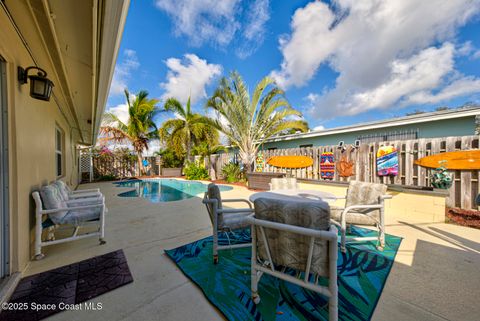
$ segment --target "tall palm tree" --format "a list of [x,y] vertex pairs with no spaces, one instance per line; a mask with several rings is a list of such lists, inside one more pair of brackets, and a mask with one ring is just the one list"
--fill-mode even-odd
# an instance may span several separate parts
[[125,89],[125,94],[128,110],[129,119],[126,123],[122,122],[115,114],[107,112],[103,117],[103,124],[101,127],[102,141],[110,141],[118,143],[130,143],[137,155],[139,174],[143,173],[142,155],[144,150],[148,150],[148,142],[158,137],[158,130],[153,118],[161,111],[157,106],[159,100],[147,98],[149,92],[141,90],[135,98],[131,99],[129,92]]
[[304,132],[308,130],[308,124],[301,118],[302,114],[291,106],[284,96],[284,91],[276,86],[274,80],[269,77],[263,78],[256,86],[251,97],[245,84],[238,72],[232,72],[229,79],[225,78],[221,79],[218,87],[211,98],[207,102],[207,106],[217,112],[217,119],[210,119],[209,123],[223,133],[232,144],[238,148],[240,158],[246,170],[253,170],[254,161],[260,145],[266,140],[287,130],[294,130]]
[[206,117],[200,114],[192,112],[190,98],[188,100],[185,107],[175,98],[168,98],[164,105],[164,110],[173,112],[176,114],[176,118],[170,119],[164,122],[159,130],[160,138],[166,145],[174,150],[179,157],[186,155],[185,161],[191,161],[192,144],[197,144],[203,141],[206,141],[212,144],[218,144],[219,136],[218,131],[214,128],[209,127],[205,122]]

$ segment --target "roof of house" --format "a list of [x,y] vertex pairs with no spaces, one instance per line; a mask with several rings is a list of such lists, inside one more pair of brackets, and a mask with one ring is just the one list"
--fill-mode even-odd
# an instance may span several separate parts
[[324,136],[342,133],[354,132],[375,129],[406,125],[442,120],[458,118],[471,116],[480,115],[480,106],[470,106],[468,107],[464,107],[439,111],[422,113],[406,116],[381,120],[377,121],[360,123],[351,125],[338,127],[327,129],[312,131],[305,133],[292,134],[274,137],[267,140],[264,142],[272,142],[315,137]]

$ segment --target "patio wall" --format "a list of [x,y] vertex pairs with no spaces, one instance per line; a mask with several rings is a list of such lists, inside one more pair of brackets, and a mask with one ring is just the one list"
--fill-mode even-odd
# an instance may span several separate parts
[[[433,170],[414,165],[414,161],[423,157],[449,151],[475,149],[479,147],[479,136],[456,136],[452,137],[396,141],[391,141],[362,144],[358,149],[350,145],[344,152],[335,145],[321,146],[310,148],[298,148],[267,150],[262,151],[265,161],[275,155],[303,155],[313,157],[314,165],[307,168],[293,170],[265,165],[263,172],[281,172],[290,173],[293,177],[320,180],[320,157],[323,152],[333,152],[336,162],[343,157],[355,163],[355,174],[348,178],[340,177],[336,171],[332,182],[347,182],[351,180],[420,187],[431,187],[430,175]],[[479,171],[461,171],[457,170],[452,172],[454,176],[454,183],[448,190],[448,195],[446,199],[446,205],[450,207],[460,207],[466,209],[476,209],[474,202],[475,197],[479,192]],[[388,145],[395,146],[399,152],[399,175],[392,177],[379,177],[376,172],[376,154],[379,147]],[[229,162],[235,155],[231,154],[220,154],[216,159],[216,165],[220,174],[224,164]]]

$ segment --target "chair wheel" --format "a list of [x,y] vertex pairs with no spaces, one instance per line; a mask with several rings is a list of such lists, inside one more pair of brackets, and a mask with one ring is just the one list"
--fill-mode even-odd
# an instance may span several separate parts
[[99,245],[103,245],[107,243],[106,242],[104,239],[100,239],[99,243],[101,244]]
[[35,255],[35,260],[38,260],[36,261],[41,260],[45,257],[45,255],[41,253],[42,254]]
[[214,255],[213,258],[213,262],[215,265],[218,264],[219,260],[218,255]]
[[253,297],[252,295],[252,300],[255,304],[259,304],[260,302],[260,297],[258,295],[254,295]]

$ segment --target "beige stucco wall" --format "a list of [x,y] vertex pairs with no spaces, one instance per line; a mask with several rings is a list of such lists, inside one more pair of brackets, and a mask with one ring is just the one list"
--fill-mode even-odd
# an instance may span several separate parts
[[[27,265],[31,257],[33,248],[34,206],[30,195],[33,190],[56,179],[55,166],[55,127],[57,123],[65,134],[64,176],[61,178],[71,185],[75,185],[77,181],[77,165],[75,151],[76,144],[79,140],[79,134],[72,121],[66,113],[61,101],[57,102],[53,99],[49,102],[32,99],[29,94],[29,83],[22,86],[17,82],[17,66],[26,67],[34,65],[33,61],[3,10],[0,10],[0,55],[7,61],[7,91],[9,128],[10,198],[11,272],[23,270]],[[25,8],[25,14],[16,20],[22,32],[28,36],[30,47],[39,66],[49,73],[48,77],[55,83],[55,69],[45,51],[30,16]],[[22,10],[23,3],[18,5],[14,10]]]
[[[385,207],[386,224],[392,224],[400,221],[404,221],[414,223],[424,223],[445,222],[445,196],[439,195],[430,195],[426,193],[420,193],[412,191],[406,192],[388,191],[394,198],[386,200]],[[299,183],[300,189],[308,189],[319,190],[332,193],[338,196],[342,196],[346,195],[347,186],[342,186],[318,184]],[[340,206],[344,206],[344,200],[338,200],[333,205]]]

